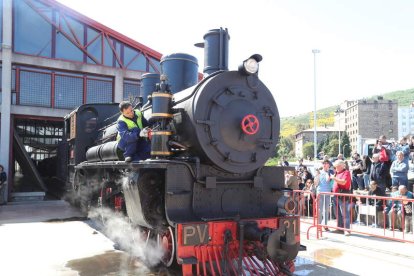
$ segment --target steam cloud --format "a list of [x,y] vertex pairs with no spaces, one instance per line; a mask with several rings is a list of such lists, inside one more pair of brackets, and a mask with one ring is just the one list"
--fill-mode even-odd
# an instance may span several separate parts
[[[99,229],[112,241],[118,245],[120,249],[127,252],[132,258],[138,258],[141,263],[147,267],[147,272],[153,267],[159,264],[161,259],[164,254],[164,250],[161,246],[157,245],[156,240],[151,239],[147,241],[147,237],[142,233],[139,228],[133,226],[127,217],[121,213],[106,207],[96,207],[91,207],[88,213],[88,218],[96,222]],[[65,194],[65,199],[73,205],[77,205],[82,201],[88,202],[92,195],[100,192],[102,186],[98,185],[94,185],[80,190]],[[128,182],[128,178],[124,176],[116,180],[117,185],[122,185],[125,189],[125,186]]]
[[155,241],[151,240],[146,241],[146,237],[143,236],[139,229],[133,227],[126,217],[122,214],[114,211],[108,208],[94,208],[89,212],[88,217],[95,220],[103,220],[103,225],[102,232],[111,240],[119,245],[121,249],[127,252],[131,255],[138,258],[140,260],[146,265],[150,267],[156,266],[160,261],[163,255],[163,249],[157,245]]

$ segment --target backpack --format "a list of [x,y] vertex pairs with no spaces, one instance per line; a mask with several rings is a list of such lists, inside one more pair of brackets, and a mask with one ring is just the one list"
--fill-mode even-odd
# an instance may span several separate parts
[[382,162],[386,162],[390,160],[389,155],[386,149],[384,148],[386,147],[382,147],[379,153],[379,161]]

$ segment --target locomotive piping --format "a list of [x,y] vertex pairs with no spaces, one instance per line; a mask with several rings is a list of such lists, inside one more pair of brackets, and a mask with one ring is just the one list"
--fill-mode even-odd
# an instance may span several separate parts
[[[200,81],[196,86],[191,94],[184,98],[179,101],[175,102],[174,103],[174,104],[178,104],[187,100],[193,96],[193,95],[197,93],[201,85],[204,84],[205,81],[216,75],[220,73],[224,72],[226,71],[220,70],[222,71],[217,71],[209,75],[205,78]],[[141,110],[142,111],[144,111],[150,108],[152,106],[150,105],[146,106],[143,106]],[[149,102],[150,101],[146,102],[149,103]]]

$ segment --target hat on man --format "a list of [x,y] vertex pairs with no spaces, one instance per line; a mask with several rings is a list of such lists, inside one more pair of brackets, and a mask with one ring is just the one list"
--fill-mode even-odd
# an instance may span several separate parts
[[342,160],[339,160],[339,159],[335,161],[333,165],[335,167],[342,165],[343,167],[345,164],[346,163]]

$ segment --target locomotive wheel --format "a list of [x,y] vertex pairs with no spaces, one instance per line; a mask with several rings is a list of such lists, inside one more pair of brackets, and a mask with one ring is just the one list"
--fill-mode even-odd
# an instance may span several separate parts
[[164,255],[162,256],[161,261],[166,267],[169,267],[173,265],[175,257],[176,246],[175,241],[174,235],[174,231],[172,227],[168,227],[164,232],[158,234],[157,239],[157,243],[160,248],[164,251]]
[[120,191],[115,183],[111,181],[112,182],[104,182],[101,186],[100,191],[99,189],[98,206],[101,211],[101,215],[105,215],[105,209],[109,209],[113,211],[122,213],[122,214],[126,215],[126,211],[125,200],[121,191]]

